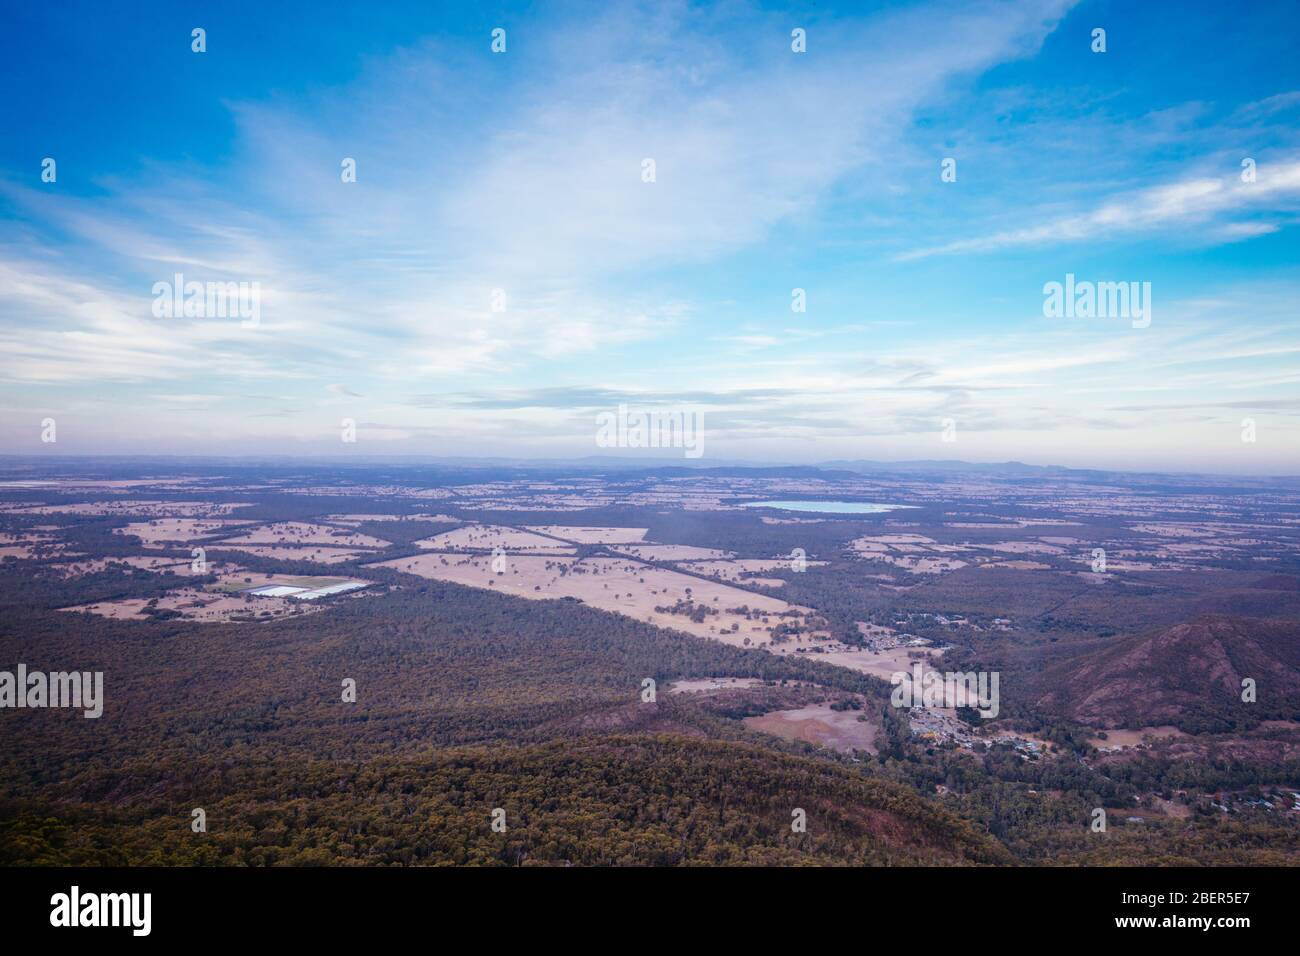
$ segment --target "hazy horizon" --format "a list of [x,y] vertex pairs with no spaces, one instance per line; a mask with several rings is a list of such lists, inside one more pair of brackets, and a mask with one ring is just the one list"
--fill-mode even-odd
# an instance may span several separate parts
[[190,464],[257,466],[363,467],[437,465],[478,469],[497,467],[562,469],[575,471],[609,469],[633,471],[684,468],[695,470],[722,469],[771,469],[854,470],[849,466],[878,466],[880,471],[903,470],[960,471],[963,467],[997,474],[999,468],[1044,471],[1083,472],[1238,480],[1243,479],[1300,481],[1300,473],[1243,472],[1079,467],[1046,462],[1010,460],[998,461],[973,461],[957,458],[905,459],[833,459],[806,461],[751,459],[689,459],[659,455],[603,454],[570,457],[544,456],[437,455],[422,453],[367,453],[363,451],[348,455],[272,454],[85,454],[70,452],[58,454],[22,454],[0,453],[0,469],[20,464],[38,467],[47,462],[52,466],[76,462],[121,464],[161,462],[180,467]]

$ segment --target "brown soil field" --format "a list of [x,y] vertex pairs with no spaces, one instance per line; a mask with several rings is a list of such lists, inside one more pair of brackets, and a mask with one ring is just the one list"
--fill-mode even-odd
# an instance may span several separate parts
[[289,560],[301,560],[324,564],[336,564],[375,553],[371,551],[341,548],[243,545],[232,545],[227,542],[215,542],[209,545],[210,550],[230,550],[262,557]]
[[214,519],[179,518],[160,518],[141,522],[134,522],[114,531],[119,534],[138,536],[144,547],[160,547],[167,543],[185,544],[207,536],[250,524],[246,521]]
[[1190,736],[1174,726],[1158,726],[1130,730],[1124,729],[1106,730],[1107,738],[1103,740],[1095,737],[1089,739],[1089,743],[1103,751],[1119,750],[1143,745],[1145,737],[1150,737],[1154,740],[1173,738],[1184,738]]
[[901,568],[915,574],[940,574],[946,571],[951,571],[967,566],[967,562],[956,559],[939,557],[901,556],[897,557],[879,555],[877,559]]
[[16,543],[0,545],[0,560],[10,557],[18,560],[39,559],[58,557],[70,558],[81,556],[74,552],[69,552],[66,544],[48,540],[42,537],[35,537],[25,540],[20,540]]
[[[179,610],[184,619],[212,623],[226,623],[239,616],[259,615],[268,612],[262,619],[270,619],[314,612],[319,607],[308,602],[297,602],[284,598],[262,597],[246,599],[240,596],[213,593],[186,587],[158,598],[157,608]],[[125,599],[117,601],[71,607],[62,609],[71,612],[87,612],[110,618],[143,620],[148,616],[143,613],[147,603],[146,599]]]
[[985,549],[1003,553],[1022,554],[1044,554],[1059,555],[1065,553],[1063,548],[1038,541],[1005,541],[979,546]]
[[[533,599],[575,598],[600,609],[616,612],[662,627],[679,630],[739,646],[765,646],[771,641],[768,629],[785,620],[777,615],[790,610],[810,614],[812,610],[724,584],[617,558],[589,558],[580,560],[566,556],[512,555],[506,558],[505,573],[493,573],[491,556],[430,553],[376,564],[423,576],[484,588]],[[654,610],[686,600],[688,588],[694,602],[718,613],[709,613],[700,623],[684,615]],[[751,620],[730,610],[745,606],[768,617]],[[781,649],[799,646],[793,641]]]
[[[746,573],[780,570],[791,570],[792,562],[787,558],[780,559],[746,559],[682,562],[678,567],[692,572],[719,578],[725,581],[744,583],[745,579],[740,576]],[[768,586],[778,586],[785,583],[783,579],[761,579],[751,578],[758,583],[770,582]],[[806,561],[806,567],[821,566],[827,562],[815,561]]]
[[857,538],[848,546],[862,557],[891,564],[914,574],[939,574],[967,566],[968,562],[948,555],[956,551],[967,551],[967,546],[940,545],[924,535],[909,533],[888,533]]
[[803,741],[845,753],[860,750],[876,755],[875,739],[879,729],[879,723],[876,719],[859,720],[865,712],[851,710],[833,711],[829,703],[820,703],[792,710],[777,711],[759,716],[746,717],[742,721],[747,727],[786,739]]
[[507,527],[491,525],[468,525],[415,542],[419,547],[439,551],[490,551],[499,547],[508,552],[536,552],[561,555],[574,553],[573,547],[561,541],[530,532]]
[[1147,523],[1132,525],[1133,530],[1146,534],[1152,534],[1165,537],[1198,537],[1211,536],[1217,533],[1213,526],[1198,524]]
[[[910,672],[916,660],[930,661],[930,651],[924,648],[911,648],[901,646],[877,651],[865,649],[838,649],[819,656],[818,659],[840,666],[878,677],[888,682],[895,672]],[[919,658],[913,658],[908,655],[920,652],[923,656]]]
[[[190,560],[178,560],[172,557],[124,556],[120,557],[87,559],[53,566],[65,578],[78,577],[104,570],[112,564],[125,564],[136,569],[160,572],[170,569],[180,575],[187,575],[190,571]],[[209,561],[209,568],[216,568],[220,563]]]
[[764,682],[758,678],[743,678],[725,677],[723,678],[706,678],[682,680],[669,685],[667,693],[671,694],[690,693],[706,693],[746,688],[760,685]]
[[246,544],[288,546],[325,545],[354,548],[385,548],[391,543],[378,538],[353,531],[349,532],[323,525],[304,522],[289,521],[273,523],[255,529],[246,534],[226,540],[222,544]]

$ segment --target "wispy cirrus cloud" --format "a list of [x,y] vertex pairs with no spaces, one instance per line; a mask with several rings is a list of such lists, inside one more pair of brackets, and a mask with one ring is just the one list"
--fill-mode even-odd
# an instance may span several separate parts
[[[206,374],[219,377],[338,377],[363,354],[370,372],[387,378],[535,370],[552,360],[662,337],[693,314],[689,301],[626,281],[629,271],[711,260],[761,240],[779,223],[812,210],[837,180],[902,134],[914,109],[954,78],[1033,51],[1070,4],[1069,0],[992,0],[975,4],[932,3],[872,17],[842,19],[818,34],[818,56],[792,61],[784,16],[760,11],[626,4],[540,27],[513,70],[433,39],[373,60],[348,87],[230,103],[235,135],[228,161],[215,171],[152,164],[134,176],[106,175],[95,194],[79,196],[9,183],[3,194],[37,241],[2,251],[18,273],[40,258],[44,289],[25,283],[0,286],[0,316],[36,315],[45,341],[0,339],[7,377],[20,381],[185,376],[206,343]],[[264,333],[254,337],[211,323],[158,322],[149,313],[149,286],[175,271],[189,279],[257,281],[262,285]],[[70,311],[50,290],[70,290],[88,309]],[[357,183],[339,182],[343,157],[357,161]],[[655,183],[640,177],[645,157],[658,166]],[[488,305],[495,289],[506,293],[504,311]]]
[[1114,197],[1086,212],[1049,218],[1040,224],[963,239],[901,253],[896,259],[906,261],[933,256],[992,252],[1010,248],[1117,238],[1149,231],[1197,227],[1227,242],[1274,232],[1278,225],[1268,222],[1222,222],[1223,217],[1261,213],[1291,216],[1300,210],[1300,160],[1286,160],[1257,167],[1254,178],[1246,182],[1239,173],[1216,177],[1195,177],[1157,185]]

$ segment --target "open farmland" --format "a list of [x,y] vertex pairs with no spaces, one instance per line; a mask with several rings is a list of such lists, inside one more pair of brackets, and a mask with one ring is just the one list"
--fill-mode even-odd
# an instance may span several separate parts
[[[663,655],[662,639],[692,642],[660,658],[636,658],[633,679],[584,684],[595,649],[564,669],[567,690],[544,726],[558,731],[737,734],[753,744],[917,781],[945,780],[959,760],[969,791],[922,792],[982,821],[984,795],[996,786],[1009,820],[1112,787],[1151,828],[1175,819],[1229,827],[1256,810],[1249,780],[1277,787],[1278,766],[1300,753],[1300,713],[1283,692],[1256,725],[1227,698],[1186,710],[1207,685],[1183,688],[1181,659],[1161,655],[1166,632],[1207,660],[1267,652],[1253,670],[1290,677],[1285,652],[1259,641],[1262,629],[1300,621],[1300,498],[1235,488],[1214,498],[1213,520],[1188,518],[1177,482],[1088,495],[1072,480],[1065,495],[1052,482],[927,475],[781,479],[743,473],[659,479],[652,474],[459,481],[452,490],[362,480],[343,482],[192,479],[130,485],[131,498],[107,506],[105,486],[76,492],[63,485],[0,489],[0,569],[33,616],[54,615],[53,634],[96,635],[98,628],[126,628],[124,648],[160,630],[212,643],[214,634],[267,635],[272,647],[291,627],[326,636],[331,670],[354,671],[354,656],[377,642],[403,662],[395,674],[427,666],[453,682],[460,667],[441,662],[444,618],[452,607],[471,608],[466,635],[495,620],[505,630],[486,657],[467,647],[477,670],[446,699],[471,702],[543,661],[500,669],[530,620],[548,635],[548,659],[561,660],[576,645],[635,627],[624,654]],[[926,674],[997,672],[1001,677],[998,717],[984,721],[960,707],[891,704],[893,684],[907,691],[918,664]],[[796,501],[801,492],[837,502],[901,502],[906,511],[781,514],[746,501]],[[447,732],[430,713],[427,678],[409,697],[423,735]],[[1236,761],[1227,783],[1161,784],[1209,772],[1219,758]],[[1077,853],[1058,822],[1034,830],[1051,853]],[[1129,688],[1131,666],[1146,667],[1170,684],[1144,695]],[[662,681],[656,710],[637,710],[637,693],[647,673]],[[1147,761],[1157,782],[1141,790],[1124,781],[1132,760]],[[440,637],[416,653],[392,650],[427,627]],[[1057,787],[1030,786],[1041,765],[1073,782]],[[1080,673],[1107,675],[1086,693],[1067,692]],[[1048,851],[1018,846],[1026,860]],[[1122,649],[1138,664],[1110,661]],[[532,612],[502,598],[524,598]]]
[[510,527],[471,525],[444,532],[417,542],[418,547],[441,551],[491,551],[497,548],[510,551],[565,554],[572,554],[574,549],[567,543],[552,537]]
[[138,537],[145,547],[165,547],[171,545],[186,544],[215,535],[230,532],[250,522],[236,520],[181,518],[158,518],[146,521],[132,522],[120,528],[114,529],[116,533]]
[[[515,555],[498,559],[500,570],[494,570],[492,557],[430,553],[410,558],[401,558],[375,565],[439,580],[446,580],[538,600],[569,598],[643,621],[740,646],[766,646],[773,643],[771,629],[784,621],[802,622],[816,618],[813,610],[727,585],[620,558],[578,558]],[[825,636],[823,631],[809,630],[808,637]],[[772,648],[783,654],[786,648]]]
[[223,539],[222,544],[239,545],[263,545],[304,547],[314,545],[334,546],[346,548],[384,548],[390,543],[375,537],[350,530],[331,527],[327,525],[304,522],[278,522],[255,528],[246,533]]

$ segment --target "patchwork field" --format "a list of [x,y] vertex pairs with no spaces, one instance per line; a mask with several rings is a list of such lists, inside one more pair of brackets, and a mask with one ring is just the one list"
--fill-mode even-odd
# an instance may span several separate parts
[[[503,559],[504,571],[493,571],[493,557],[429,553],[375,564],[426,577],[494,590],[533,599],[573,598],[602,609],[624,614],[636,619],[741,646],[767,646],[773,642],[772,629],[783,622],[799,625],[817,616],[812,609],[696,577],[619,558],[584,558],[536,555],[511,555]],[[808,636],[829,636],[823,631],[812,631]],[[772,649],[785,654],[786,647]]]
[[184,588],[153,599],[123,599],[64,608],[68,612],[85,612],[108,618],[142,620],[160,617],[176,617],[186,620],[211,623],[228,623],[244,620],[270,620],[309,612],[316,609],[311,606],[281,598],[261,597],[253,598],[240,595],[217,593],[191,588]]
[[[129,555],[120,557],[106,558],[84,558],[65,564],[54,565],[55,569],[64,577],[78,577],[99,572],[116,565],[124,565],[131,568],[155,572],[165,572],[169,570],[179,574],[189,574],[191,566],[190,559],[179,560],[173,557],[149,557]],[[222,563],[215,561],[208,561],[209,568],[220,568]]]
[[636,546],[623,546],[613,549],[622,554],[648,561],[663,562],[672,562],[698,560],[723,559],[734,557],[734,553],[711,548],[682,545],[664,545],[649,544]]
[[[116,619],[176,619],[209,623],[227,623],[271,620],[308,613],[321,607],[312,601],[319,596],[328,596],[337,592],[356,593],[371,586],[370,582],[340,577],[292,576],[253,571],[213,561],[207,568],[219,578],[214,585],[181,587],[152,598],[126,598],[61,608],[67,612],[83,612]],[[175,570],[187,574],[189,565],[185,563]],[[164,568],[156,566],[146,569],[160,571]]]
[[172,544],[187,544],[202,538],[228,531],[241,526],[247,526],[251,522],[235,520],[186,518],[157,518],[146,521],[135,522],[114,530],[119,534],[137,536],[144,547],[162,547]]
[[238,544],[291,546],[324,545],[343,547],[380,549],[388,546],[390,542],[368,535],[315,523],[292,521],[274,523],[256,528],[246,534],[227,539],[221,544]]
[[[758,577],[762,572],[791,570],[793,563],[789,558],[781,559],[750,559],[687,561],[678,564],[681,569],[731,582],[742,583],[748,582],[764,586],[775,587],[783,586],[786,580],[779,578]],[[804,568],[824,566],[826,562],[812,561],[804,561]]]
[[509,552],[533,552],[563,554],[573,554],[575,549],[571,545],[540,534],[508,527],[485,525],[469,525],[441,533],[416,542],[419,547],[431,550],[460,552],[471,551],[490,551],[499,548]]
[[230,550],[265,558],[295,561],[308,561],[320,564],[336,564],[373,554],[374,551],[329,547],[250,545],[233,545],[226,541],[213,542],[208,546],[212,550]]
[[50,557],[65,554],[68,546],[56,540],[50,534],[33,529],[24,533],[10,534],[0,534],[0,560],[8,559],[25,560]]

